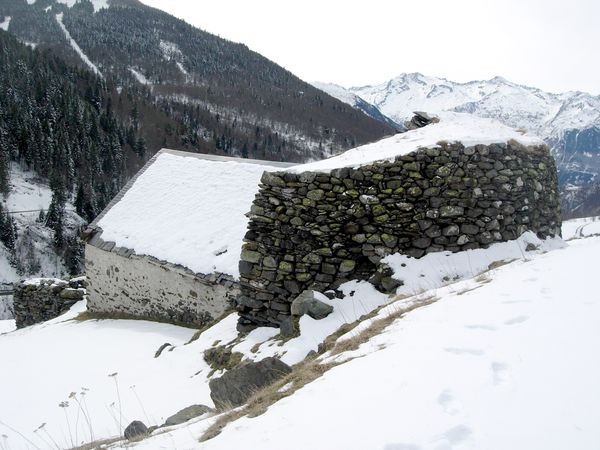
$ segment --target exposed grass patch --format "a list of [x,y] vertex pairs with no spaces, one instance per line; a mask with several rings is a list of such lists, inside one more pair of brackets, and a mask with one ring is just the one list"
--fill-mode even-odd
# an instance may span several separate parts
[[[337,366],[349,361],[353,358],[340,362],[321,363],[314,358],[308,358],[292,367],[292,372],[274,383],[255,392],[244,406],[226,412],[229,408],[221,408],[223,414],[208,428],[200,438],[200,443],[209,440],[217,436],[229,424],[243,417],[256,417],[265,413],[269,407],[278,401],[293,394],[304,386],[319,378],[328,371]],[[365,329],[355,336],[340,343],[335,343],[338,338],[354,329],[360,322],[375,317],[381,309],[389,305],[384,305],[376,310],[362,317],[356,322],[344,325],[326,339],[319,349],[321,354],[330,349],[334,355],[346,351],[353,350],[376,335],[381,333],[384,329],[401,316],[417,308],[435,302],[438,298],[430,297],[401,308],[387,316],[374,321]],[[285,390],[281,389],[285,386]]]
[[[80,322],[96,320],[94,321],[109,320],[125,320],[148,321],[173,325],[193,329],[198,329],[198,326],[193,324],[176,321],[158,317],[142,317],[124,313],[103,313],[86,311],[79,314],[75,317],[69,320]],[[214,320],[200,329],[204,330],[214,324]]]
[[69,450],[88,450],[105,449],[109,445],[113,444],[122,440],[122,437],[112,437],[114,438],[101,439],[75,447],[74,447]]

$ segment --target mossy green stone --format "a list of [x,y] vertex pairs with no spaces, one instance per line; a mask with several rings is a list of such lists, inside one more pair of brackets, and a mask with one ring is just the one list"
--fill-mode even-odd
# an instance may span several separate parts
[[318,189],[314,190],[308,191],[306,195],[309,199],[317,201],[321,200],[324,196],[324,190],[320,189]]
[[297,273],[296,276],[296,280],[300,281],[301,282],[306,282],[312,279],[312,275],[309,273]]
[[294,268],[294,266],[292,263],[285,261],[281,261],[278,267],[279,271],[284,272],[290,273],[293,272]]
[[353,271],[356,265],[356,262],[352,260],[343,260],[340,264],[339,271],[342,273],[348,273]]
[[374,216],[379,216],[385,214],[387,211],[384,205],[374,205],[372,208],[372,212]]
[[241,253],[240,259],[247,262],[256,263],[260,262],[262,256],[259,252],[243,249]]
[[389,221],[390,217],[388,214],[384,214],[374,218],[374,221],[381,224]]

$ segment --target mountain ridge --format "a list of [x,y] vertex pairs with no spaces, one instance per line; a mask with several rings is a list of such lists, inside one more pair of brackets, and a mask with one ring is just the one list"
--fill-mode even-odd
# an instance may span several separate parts
[[[585,192],[597,192],[596,187],[588,188],[600,183],[600,97],[581,91],[571,91],[564,93],[550,93],[537,88],[515,83],[499,76],[486,80],[477,80],[461,83],[438,77],[431,77],[416,72],[402,74],[381,84],[348,88],[336,93],[340,99],[351,99],[353,95],[361,98],[398,123],[402,123],[410,118],[415,110],[422,110],[433,114],[445,111],[462,112],[485,118],[491,118],[518,129],[531,131],[544,139],[557,161],[560,182],[563,186],[564,209],[567,217],[575,211],[579,214],[595,214],[600,207],[586,198]],[[583,191],[575,195],[577,188]]]

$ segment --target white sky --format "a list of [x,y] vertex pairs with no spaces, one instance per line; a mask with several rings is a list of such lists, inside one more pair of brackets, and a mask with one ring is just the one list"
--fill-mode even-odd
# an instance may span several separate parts
[[202,29],[237,42],[241,42],[291,71],[306,81],[334,82],[346,86],[378,84],[405,72],[419,72],[458,81],[485,79],[500,75],[512,81],[552,91],[581,90],[600,95],[600,59],[597,54],[600,43],[600,0],[305,0],[299,1],[269,0],[141,0],[146,4],[162,9]]

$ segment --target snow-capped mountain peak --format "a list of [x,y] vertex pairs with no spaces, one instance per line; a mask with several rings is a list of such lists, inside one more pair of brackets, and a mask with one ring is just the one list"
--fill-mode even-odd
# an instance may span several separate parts
[[[337,86],[334,96],[351,104],[356,96],[374,106],[386,116],[401,124],[410,119],[415,111],[424,111],[435,114],[451,111],[471,114],[479,117],[496,119],[511,127],[528,131],[543,138],[551,148],[559,164],[560,179],[563,184],[586,184],[600,175],[600,97],[583,92],[552,93],[509,81],[501,76],[496,76],[488,80],[478,80],[462,83],[414,72],[401,74],[385,83],[344,89]],[[328,91],[328,85],[321,84],[321,89]]]

